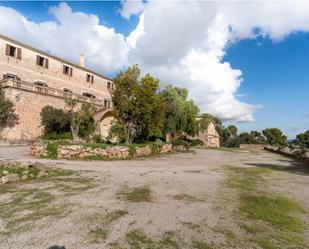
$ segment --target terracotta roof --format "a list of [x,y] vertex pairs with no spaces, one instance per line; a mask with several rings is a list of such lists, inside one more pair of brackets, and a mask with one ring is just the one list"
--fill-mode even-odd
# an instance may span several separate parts
[[1,38],[9,42],[14,43],[19,46],[26,47],[24,48],[30,49],[36,52],[49,57],[53,59],[57,60],[65,64],[67,64],[85,71],[103,78],[108,80],[112,81],[112,79],[105,76],[96,72],[81,66],[72,62],[68,61],[64,59],[50,54],[44,51],[33,47],[29,45],[19,41],[11,38],[7,36],[0,34],[0,38]]

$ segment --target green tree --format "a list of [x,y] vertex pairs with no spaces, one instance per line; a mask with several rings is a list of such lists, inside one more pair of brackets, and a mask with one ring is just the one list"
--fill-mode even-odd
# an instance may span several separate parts
[[114,115],[119,122],[124,128],[127,133],[126,143],[130,144],[137,138],[145,140],[152,136],[161,136],[161,132],[163,121],[163,114],[164,114],[162,101],[161,97],[158,93],[159,84],[159,80],[148,74],[141,78],[140,77],[140,71],[137,65],[129,67],[126,72],[121,72],[114,78],[115,89],[111,92],[114,105]]
[[277,128],[266,128],[268,129],[264,129],[262,132],[266,139],[266,142],[271,145],[284,146],[288,145],[287,144],[287,137],[283,134],[281,130]]
[[41,116],[41,124],[44,126],[45,134],[55,132],[53,133],[59,134],[70,131],[70,119],[68,114],[62,109],[55,108],[51,106],[45,106],[42,110],[40,114]]
[[296,143],[302,146],[303,147],[309,148],[309,130],[308,130],[303,133],[297,135],[296,138]]
[[11,128],[18,124],[19,118],[15,111],[13,102],[9,100],[9,99],[5,97],[5,93],[3,89],[0,84],[0,131],[5,128],[9,127]]
[[263,144],[265,143],[265,139],[261,133],[257,131],[251,131],[250,133],[246,132],[239,134],[239,143],[242,144]]
[[127,133],[123,125],[121,124],[117,121],[115,121],[112,125],[109,131],[108,138],[109,141],[117,141],[117,143],[124,143],[127,139]]
[[171,133],[172,136],[179,132],[183,132],[191,136],[197,135],[198,130],[198,126],[197,115],[199,111],[198,107],[197,107],[193,101],[188,99],[188,93],[187,89],[172,86],[168,85],[161,93],[161,96],[163,96],[165,108],[164,126],[163,130],[164,134]]
[[[80,130],[84,128],[84,135],[89,135],[92,131],[93,133],[95,128],[94,123],[93,116],[96,110],[95,106],[89,103],[82,103],[80,108],[79,109],[78,101],[75,99],[67,99],[66,102],[66,107],[68,110],[67,112],[69,116],[70,122],[70,127],[72,135],[74,141],[78,141],[80,138]],[[89,121],[93,122],[93,124],[89,123]]]
[[222,133],[220,137],[220,142],[223,147],[238,147],[239,144],[237,132],[237,127],[233,125],[231,125],[224,129],[223,129]]

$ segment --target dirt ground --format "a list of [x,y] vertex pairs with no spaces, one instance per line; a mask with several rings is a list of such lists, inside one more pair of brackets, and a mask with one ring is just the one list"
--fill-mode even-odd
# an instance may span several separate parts
[[[308,218],[309,204],[309,167],[282,156],[266,152],[253,152],[241,150],[211,150],[201,149],[191,153],[180,153],[138,160],[108,161],[96,161],[38,160],[28,157],[28,147],[0,147],[0,159],[43,161],[48,167],[59,167],[63,172],[54,178],[2,187],[0,193],[0,248],[11,249],[37,249],[48,248],[54,245],[63,246],[68,249],[135,248],[279,248],[309,248]],[[249,193],[267,193],[267,197],[276,195],[276,200],[288,201],[287,209],[283,210],[288,218],[284,222],[265,219],[265,215],[258,217],[249,213],[242,198]],[[251,184],[246,177],[240,178],[245,169],[253,169],[258,180],[250,189],[245,188]],[[247,228],[252,227],[270,228],[272,236],[262,231],[255,233]],[[295,222],[291,231],[284,228],[289,221]],[[298,209],[290,216],[287,212],[297,204]],[[281,238],[288,234],[286,241]]]

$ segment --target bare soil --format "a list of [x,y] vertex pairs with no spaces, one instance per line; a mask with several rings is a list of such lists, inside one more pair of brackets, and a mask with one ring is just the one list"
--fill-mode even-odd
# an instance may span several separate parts
[[240,226],[238,210],[239,206],[239,196],[237,191],[226,184],[229,167],[270,169],[271,173],[266,176],[268,192],[279,194],[299,203],[307,211],[299,214],[299,219],[307,226],[303,235],[304,243],[301,248],[309,248],[308,216],[309,206],[309,165],[304,165],[291,159],[267,152],[253,152],[242,150],[197,150],[191,153],[180,153],[149,159],[114,161],[78,161],[56,160],[40,160],[28,157],[28,147],[0,147],[0,159],[7,158],[18,160],[41,161],[49,167],[55,167],[65,170],[72,170],[73,174],[32,182],[16,184],[0,188],[0,247],[7,249],[42,249],[55,245],[64,246],[68,249],[131,248],[264,248],[260,244],[246,239],[246,231]]

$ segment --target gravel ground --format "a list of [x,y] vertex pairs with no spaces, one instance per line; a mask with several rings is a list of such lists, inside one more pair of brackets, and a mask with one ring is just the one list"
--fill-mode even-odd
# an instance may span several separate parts
[[[75,174],[42,181],[19,184],[14,185],[6,191],[0,192],[0,211],[16,207],[16,210],[8,210],[6,216],[0,214],[0,247],[10,249],[38,249],[47,248],[53,245],[61,245],[68,249],[131,248],[144,248],[136,246],[133,241],[137,232],[142,233],[144,237],[145,248],[244,248],[230,242],[245,235],[239,227],[233,215],[237,202],[237,194],[224,185],[226,177],[226,168],[230,166],[272,168],[274,172],[269,180],[271,191],[281,193],[299,202],[309,211],[309,173],[291,159],[267,152],[252,152],[240,150],[231,151],[215,150],[197,150],[192,153],[180,153],[149,159],[114,161],[94,161],[40,160],[28,157],[29,147],[0,147],[0,159],[7,159],[41,161],[50,167],[56,167],[66,170],[73,170]],[[146,201],[126,199],[126,193],[144,188],[150,191],[150,199]],[[26,204],[32,200],[38,200],[39,208]],[[287,167],[297,167],[292,171],[281,171]],[[302,219],[309,224],[309,218],[304,214]],[[309,235],[307,230],[304,240],[308,243]],[[197,241],[207,241],[207,246]],[[247,248],[259,248],[249,244]]]

